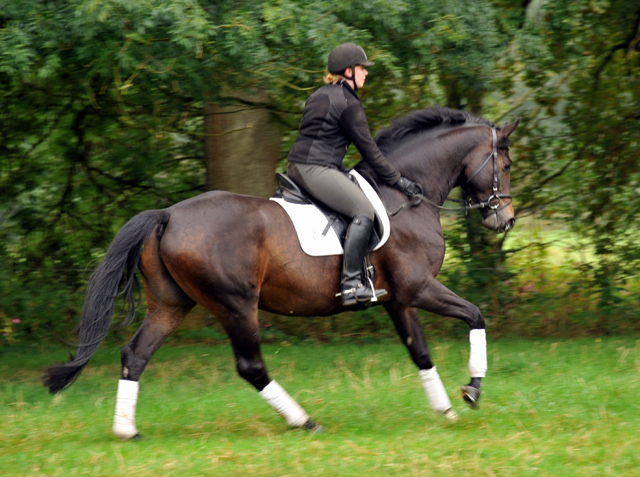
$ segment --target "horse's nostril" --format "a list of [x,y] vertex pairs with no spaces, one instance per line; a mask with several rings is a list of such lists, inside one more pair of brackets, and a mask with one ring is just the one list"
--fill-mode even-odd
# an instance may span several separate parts
[[510,229],[514,227],[516,220],[515,218],[511,218],[508,222],[507,228]]

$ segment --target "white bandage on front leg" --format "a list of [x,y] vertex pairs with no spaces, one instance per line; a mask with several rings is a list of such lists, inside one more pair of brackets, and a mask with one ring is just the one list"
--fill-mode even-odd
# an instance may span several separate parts
[[112,430],[115,435],[122,440],[126,440],[135,437],[138,433],[135,423],[135,415],[139,389],[139,384],[137,381],[123,380],[119,380],[116,401],[115,413]]
[[485,329],[472,329],[469,336],[470,342],[469,369],[470,373],[470,377],[474,378],[476,377],[481,378],[485,377],[488,365],[487,364],[487,353],[486,334]]
[[293,427],[301,427],[305,425],[309,419],[308,415],[300,405],[273,379],[263,390],[259,392],[260,396],[280,414],[283,416],[288,424]]
[[445,413],[453,407],[435,366],[428,370],[420,370],[419,373],[422,383],[431,406],[436,412]]

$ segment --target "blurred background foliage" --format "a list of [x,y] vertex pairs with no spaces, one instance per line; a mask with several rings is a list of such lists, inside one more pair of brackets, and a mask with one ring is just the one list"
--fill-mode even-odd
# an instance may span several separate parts
[[[329,50],[346,40],[360,43],[376,63],[361,94],[373,133],[412,110],[437,104],[469,111],[498,123],[523,118],[514,136],[512,185],[519,226],[501,237],[480,228],[478,215],[445,214],[443,218],[449,250],[441,275],[444,283],[482,308],[493,336],[516,334],[526,336],[623,333],[640,331],[638,266],[640,262],[638,195],[640,191],[640,4],[623,0],[583,0],[564,2],[537,0],[377,0],[337,2],[322,0],[170,0],[0,0],[0,343],[66,339],[77,322],[85,282],[119,228],[138,211],[165,207],[211,188],[268,196],[274,190],[273,171],[285,168],[284,158],[295,136],[304,100],[320,85]],[[264,315],[265,338],[282,340],[304,337],[320,340],[388,336],[395,333],[380,309],[308,320]],[[199,309],[178,337],[223,339],[212,318]],[[424,315],[429,332],[466,333],[462,323]],[[350,164],[358,160],[357,151],[350,151]]]

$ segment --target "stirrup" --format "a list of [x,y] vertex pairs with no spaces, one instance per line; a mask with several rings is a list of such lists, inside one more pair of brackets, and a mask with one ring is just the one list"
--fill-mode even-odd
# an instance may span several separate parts
[[344,306],[349,306],[357,304],[365,304],[378,301],[378,298],[387,294],[386,289],[374,289],[373,286],[368,287],[360,283],[354,288],[346,289],[335,295],[337,297],[341,297]]

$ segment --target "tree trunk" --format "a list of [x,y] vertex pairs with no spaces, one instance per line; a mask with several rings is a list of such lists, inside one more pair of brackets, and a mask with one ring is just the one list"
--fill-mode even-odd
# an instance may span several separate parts
[[269,99],[265,93],[253,91],[236,91],[226,94],[227,105],[211,103],[205,109],[205,145],[207,190],[223,190],[269,198],[275,191],[276,184],[274,174],[279,157],[282,134],[281,128],[266,108]]
[[[244,90],[228,92],[224,97],[225,104],[209,103],[205,110],[205,143],[206,185],[208,190],[223,190],[266,198],[272,196],[276,190],[275,171],[280,155],[283,130],[280,124],[268,109],[269,97],[265,92]],[[270,326],[276,315],[260,310],[260,320],[263,326]],[[199,327],[204,324],[196,316],[190,326]],[[205,311],[203,316],[208,317],[205,323],[212,320]]]

